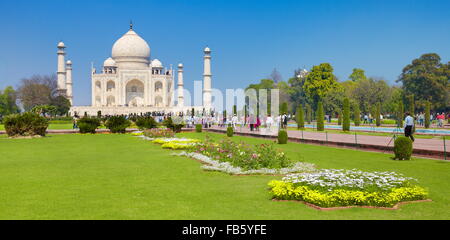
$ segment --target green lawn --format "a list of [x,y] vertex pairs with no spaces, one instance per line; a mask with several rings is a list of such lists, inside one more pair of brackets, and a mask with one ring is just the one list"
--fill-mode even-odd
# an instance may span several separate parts
[[[4,135],[0,136],[0,219],[450,219],[450,167],[449,162],[426,159],[414,159],[410,161],[396,161],[389,159],[392,155],[293,143],[280,146],[291,158],[313,163],[322,168],[355,168],[372,171],[396,171],[418,179],[421,185],[428,189],[433,202],[415,203],[402,206],[400,210],[363,209],[359,208],[322,212],[295,202],[271,202],[267,189],[268,180],[282,178],[270,176],[232,176],[217,172],[206,172],[200,169],[201,164],[194,160],[183,157],[170,156],[171,150],[164,150],[159,146],[130,135],[100,134],[95,135],[67,134],[34,139],[7,139]],[[234,136],[234,140],[244,140],[250,143],[263,143],[267,140]],[[204,138],[205,133],[182,133],[183,136]],[[209,134],[216,139],[225,135]]]
[[[318,132],[322,133],[329,132],[327,133],[347,134],[354,135],[355,133],[358,135],[377,136],[393,136],[393,133],[373,132],[353,131],[345,131],[333,129],[326,129],[323,131],[317,131],[317,129],[308,128],[304,128],[303,131],[308,132]],[[437,136],[421,134],[414,134],[415,139],[416,138],[425,139],[431,139],[435,138],[438,139],[442,139],[442,136]],[[296,130],[301,131],[303,130],[300,130],[295,127],[288,127],[288,130]]]

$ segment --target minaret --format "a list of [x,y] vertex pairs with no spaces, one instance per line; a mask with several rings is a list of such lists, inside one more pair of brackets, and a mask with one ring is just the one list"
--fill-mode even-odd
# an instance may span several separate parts
[[180,63],[178,65],[178,107],[183,107],[184,105],[184,96],[183,79],[183,65],[184,64]]
[[73,104],[73,100],[72,83],[72,63],[69,59],[66,63],[67,68],[65,69],[67,70],[66,75],[66,86],[67,92],[66,90],[66,95],[72,106]]
[[208,111],[211,106],[211,76],[212,78],[211,71],[211,54],[210,56],[211,51],[209,47],[206,47],[204,50],[205,55],[204,58],[204,65],[203,84],[204,84],[203,89],[203,107],[205,107]]
[[65,94],[66,92],[66,81],[65,58],[65,50],[64,52],[65,47],[64,43],[61,41],[60,41],[57,46],[58,50],[57,53],[58,59],[57,78],[57,89],[60,94]]

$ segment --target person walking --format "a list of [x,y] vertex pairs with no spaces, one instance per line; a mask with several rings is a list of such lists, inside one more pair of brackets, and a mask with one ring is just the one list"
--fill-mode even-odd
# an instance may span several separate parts
[[413,143],[414,141],[413,132],[414,122],[414,118],[411,116],[410,116],[409,112],[405,112],[406,116],[404,123],[404,129],[405,137],[409,137],[412,141]]

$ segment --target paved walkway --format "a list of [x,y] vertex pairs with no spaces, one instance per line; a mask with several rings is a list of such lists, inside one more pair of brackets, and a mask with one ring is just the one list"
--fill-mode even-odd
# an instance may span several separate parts
[[[292,130],[288,130],[288,135],[290,140],[302,142],[333,145],[337,146],[354,147],[366,149],[388,151],[386,150],[392,151],[394,141],[391,136],[377,136],[353,134],[344,134],[320,132],[316,132]],[[416,138],[413,144],[414,154],[417,155],[439,158],[444,158],[444,139],[426,139]],[[243,128],[238,127],[235,132],[239,134],[273,138],[277,136],[277,130],[271,132],[264,129],[262,129],[258,132],[254,131],[252,132],[247,128],[241,127]],[[209,130],[225,132],[227,129],[215,126]],[[450,158],[448,152],[450,148],[450,142],[448,138],[445,143],[447,148],[447,159]]]

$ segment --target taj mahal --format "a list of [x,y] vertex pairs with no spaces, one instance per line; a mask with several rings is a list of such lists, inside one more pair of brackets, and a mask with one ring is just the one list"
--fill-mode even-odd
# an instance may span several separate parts
[[[130,24],[130,29],[113,44],[111,55],[103,63],[103,68],[99,71],[92,66],[91,71],[91,106],[72,106],[69,112],[72,115],[82,114],[95,115],[100,111],[106,115],[130,114],[134,113],[138,114],[155,111],[174,112],[185,112],[193,108],[200,110],[211,111],[211,50],[207,46],[204,50],[204,62],[202,100],[202,106],[185,106],[183,74],[184,69],[182,62],[177,65],[177,82],[175,86],[175,75],[173,67],[165,68],[160,60],[151,58],[149,44],[132,29],[134,25]],[[57,44],[58,65],[57,72],[58,91],[67,97],[73,105],[72,61],[65,61],[65,45],[62,41]]]

